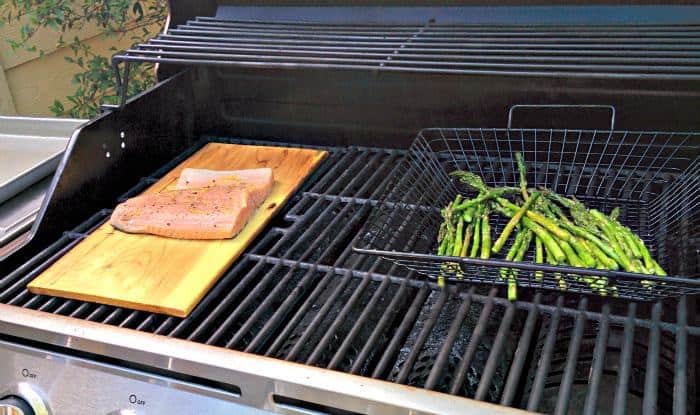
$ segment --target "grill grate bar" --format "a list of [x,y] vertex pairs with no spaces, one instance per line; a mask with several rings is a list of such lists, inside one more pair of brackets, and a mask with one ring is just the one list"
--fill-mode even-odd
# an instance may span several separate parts
[[659,363],[660,355],[660,334],[659,323],[662,312],[662,302],[657,302],[652,307],[652,326],[649,333],[649,339],[644,390],[643,409],[643,415],[650,415],[655,414],[657,408]]
[[625,397],[629,390],[629,384],[631,371],[634,336],[634,332],[635,328],[634,321],[636,313],[636,303],[631,303],[628,307],[628,316],[624,328],[624,336],[620,360],[620,369],[618,374],[617,389],[615,396],[613,411],[613,415],[621,415],[626,413],[626,402]]
[[602,310],[602,316],[594,350],[594,354],[592,368],[589,377],[589,387],[583,411],[583,415],[596,415],[601,379],[602,379],[605,360],[605,351],[607,347],[609,328],[609,324],[610,304],[604,304]]
[[382,355],[380,360],[372,373],[372,378],[378,378],[383,377],[391,360],[396,353],[398,349],[410,330],[418,315],[422,306],[425,302],[431,292],[425,284],[418,292],[401,322],[394,336]]
[[454,344],[460,329],[472,305],[472,296],[475,290],[473,286],[466,297],[462,302],[449,330],[442,347],[431,370],[428,378],[424,386],[427,389],[434,389],[441,377],[448,359],[450,353]]
[[498,361],[503,358],[501,351],[503,348],[514,317],[516,309],[513,303],[506,306],[506,311],[498,331],[496,335],[496,339],[491,350],[475,395],[475,399],[480,400],[485,400],[490,385],[496,371]]
[[405,299],[407,289],[409,280],[414,276],[410,273],[401,284],[396,294],[386,308],[384,313],[360,351],[350,371],[353,374],[358,374],[368,356],[375,348],[377,342],[391,320],[393,320],[397,315],[399,311],[399,303]]
[[563,296],[559,296],[557,300],[555,313],[551,317],[545,342],[537,367],[537,371],[527,405],[527,411],[536,412],[539,406],[545,384],[545,381],[550,369],[552,356],[554,351],[554,345],[556,340],[556,336],[561,316],[561,310],[564,300]]
[[579,355],[586,319],[584,311],[586,310],[588,301],[586,297],[579,302],[579,308],[580,312],[576,319],[575,325],[567,356],[566,366],[560,388],[555,410],[555,414],[559,415],[563,415],[567,413],[569,404],[569,400],[574,379],[576,364]]
[[450,387],[450,394],[457,394],[462,387],[466,378],[467,372],[478,346],[485,331],[488,321],[491,316],[494,305],[493,299],[496,295],[498,291],[496,288],[492,288],[489,294],[489,298],[485,303],[476,326],[469,339],[469,343],[460,362],[456,375]]
[[509,406],[513,404],[516,392],[521,380],[521,374],[526,362],[532,339],[538,319],[538,306],[541,300],[542,294],[538,292],[535,297],[530,307],[526,321],[515,352],[513,358],[504,389],[500,403]]
[[673,415],[685,415],[687,403],[686,400],[688,395],[686,379],[688,378],[688,342],[686,326],[687,326],[687,297],[682,297],[679,301],[677,312],[677,323],[679,328],[676,334],[675,369],[675,373],[673,395]]
[[409,374],[418,357],[418,355],[426,341],[431,331],[436,323],[441,312],[447,300],[449,295],[447,290],[443,290],[438,294],[438,298],[436,304],[432,306],[431,311],[427,319],[423,321],[423,326],[417,339],[404,363],[404,364],[398,376],[395,380],[398,383],[405,384]]

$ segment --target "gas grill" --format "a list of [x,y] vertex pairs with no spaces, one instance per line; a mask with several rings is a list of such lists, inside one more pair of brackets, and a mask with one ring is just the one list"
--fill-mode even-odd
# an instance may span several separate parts
[[[465,284],[442,286],[381,257],[357,253],[352,247],[388,185],[397,174],[412,138],[422,127],[508,127],[610,129],[610,105],[616,130],[700,131],[700,8],[689,6],[527,6],[485,7],[472,5],[429,7],[250,6],[226,1],[189,2],[172,0],[169,28],[161,35],[113,58],[123,93],[127,90],[130,68],[144,62],[156,63],[160,82],[151,90],[123,101],[80,129],[72,139],[31,232],[30,241],[0,262],[0,399],[0,406],[37,414],[285,413],[302,414],[516,413],[525,410],[559,414],[584,413],[698,414],[697,297],[687,296],[648,303],[523,288],[518,302],[507,301],[500,287]],[[281,211],[186,318],[29,293],[25,285],[107,219],[117,202],[141,192],[208,142],[314,147],[330,153]],[[519,103],[537,104],[513,119],[507,120],[508,108]],[[696,259],[683,275],[700,276]]]

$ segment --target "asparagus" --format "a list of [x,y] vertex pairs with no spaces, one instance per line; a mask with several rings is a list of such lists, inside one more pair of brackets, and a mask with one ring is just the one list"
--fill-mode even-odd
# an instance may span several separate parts
[[[526,230],[519,247],[513,259],[515,261],[523,261],[524,256],[528,249],[532,239],[533,234],[531,230]],[[517,276],[518,272],[517,270],[513,270],[509,277],[508,284],[508,290],[507,295],[509,300],[513,301],[517,300]]]
[[[518,251],[524,236],[525,232],[521,231],[517,233],[513,243],[508,252],[505,259],[508,261],[512,261]],[[501,277],[505,279],[508,274],[508,268],[501,268],[500,273]]]
[[575,250],[578,256],[586,267],[592,268],[596,266],[596,260],[582,240],[574,237],[571,244]]
[[[566,259],[566,255],[553,237],[547,230],[527,217],[525,215],[521,220],[522,224],[527,228],[533,231],[542,241],[551,252],[555,259],[562,262]],[[505,216],[507,217],[511,217],[515,214],[513,212],[498,205],[497,210]]]
[[520,188],[522,195],[525,200],[528,200],[529,196],[527,191],[527,187],[526,172],[527,171],[523,157],[520,152],[516,152],[515,156],[519,172],[520,180]]
[[474,230],[473,242],[470,253],[469,257],[475,258],[479,254],[479,250],[481,234],[481,217],[477,215]]
[[481,238],[480,259],[487,259],[490,257],[491,247],[491,230],[489,220],[489,213],[487,208],[484,212],[481,218]]
[[[542,226],[549,232],[553,234],[558,238],[565,241],[569,241],[571,238],[571,234],[567,231],[563,229],[551,220],[542,215],[531,210],[527,210],[525,214],[528,218]],[[518,206],[503,198],[497,198],[496,200],[503,206],[508,209],[515,212],[519,210]]]
[[[536,236],[535,241],[536,250],[535,253],[535,262],[541,265],[544,261],[544,251],[542,242],[540,238]],[[543,277],[543,275],[542,271],[536,271],[535,276],[538,281],[542,281]]]
[[470,208],[481,205],[488,200],[503,196],[519,190],[515,188],[504,187],[502,188],[490,189],[484,192],[482,192],[476,197],[472,199],[466,200],[459,204],[454,206],[452,210],[459,211],[463,211]]
[[464,237],[460,253],[459,254],[460,257],[464,257],[468,254],[467,253],[473,234],[474,226],[475,225],[470,223],[467,227]]
[[520,208],[512,217],[506,225],[501,234],[494,244],[492,249],[493,253],[497,253],[500,251],[512,232],[515,227],[519,222],[522,217],[532,204],[539,197],[539,193],[534,193]]
[[[562,277],[561,273],[555,272],[554,276],[558,283],[561,291],[567,290],[567,283]],[[545,254],[546,260],[549,265],[557,265],[559,264],[545,244]]]
[[458,220],[458,224],[457,225],[455,238],[453,250],[451,254],[458,257],[462,249],[464,228],[464,219],[460,216]]

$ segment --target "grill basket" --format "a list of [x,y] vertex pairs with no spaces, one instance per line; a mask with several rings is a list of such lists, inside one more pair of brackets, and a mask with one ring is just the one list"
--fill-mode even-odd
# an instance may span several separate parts
[[[494,285],[507,285],[507,280],[500,278],[500,270],[505,268],[517,276],[517,287],[613,296],[642,302],[700,292],[699,270],[700,214],[700,136],[692,133],[520,129],[455,129],[433,128],[420,131],[355,243],[354,250],[366,254],[378,255],[433,279]],[[442,219],[439,211],[459,194],[472,198],[475,194],[450,178],[449,173],[459,168],[479,174],[489,186],[518,186],[519,177],[514,157],[515,152],[522,152],[528,167],[528,187],[546,187],[566,196],[574,196],[590,207],[608,213],[614,206],[621,209],[619,220],[642,238],[653,256],[670,275],[661,277],[627,272],[535,264],[533,249],[529,250],[524,262],[437,256],[437,235]],[[607,277],[608,287],[605,291],[591,289],[584,277]],[[492,213],[491,222],[493,239],[497,237],[507,222],[506,218]],[[500,254],[506,253],[513,240],[512,236]]]

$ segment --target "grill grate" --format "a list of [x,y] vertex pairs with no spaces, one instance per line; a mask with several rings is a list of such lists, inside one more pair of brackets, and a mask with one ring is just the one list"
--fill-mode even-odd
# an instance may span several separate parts
[[[382,190],[395,172],[403,152],[379,149],[330,149],[331,155],[266,230],[185,319],[28,293],[25,283],[107,218],[110,210],[101,211],[8,276],[0,278],[0,302],[82,319],[244,351],[511,406],[555,413],[579,412],[590,413],[613,407],[612,413],[636,412],[641,406],[662,413],[695,414],[696,403],[694,350],[700,335],[700,326],[688,325],[688,309],[695,306],[692,298],[650,306],[538,292],[515,303],[507,302],[497,288],[449,287],[444,290],[380,258],[355,254],[350,247]],[[137,185],[142,189],[173,166],[180,157]]]
[[[157,62],[181,65],[205,65],[231,67],[270,68],[340,69],[448,74],[498,74],[511,76],[572,77],[623,79],[700,80],[700,26],[693,25],[547,26],[488,26],[440,24],[426,18],[424,25],[375,25],[261,22],[226,20],[208,17],[198,17],[184,24],[169,29],[166,33],[114,56],[113,63],[122,92],[126,91],[131,63]],[[120,63],[124,64],[123,75],[119,70]]]

